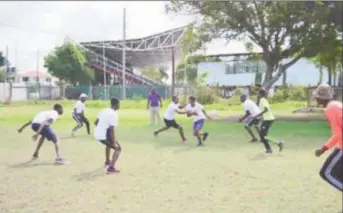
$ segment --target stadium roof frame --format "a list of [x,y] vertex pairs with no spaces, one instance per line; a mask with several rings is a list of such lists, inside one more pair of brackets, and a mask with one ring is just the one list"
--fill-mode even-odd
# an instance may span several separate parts
[[100,41],[82,42],[79,44],[99,54],[102,54],[104,48],[105,50],[105,55],[108,59],[113,60],[114,58],[121,61],[122,59],[122,52],[125,47],[126,54],[126,60],[130,65],[134,67],[141,68],[151,65],[155,65],[167,62],[171,62],[173,53],[176,60],[180,58],[182,51],[182,39],[187,31],[188,25],[182,27],[176,28],[169,30],[156,34],[141,38],[136,39],[120,40],[109,41],[109,40],[104,41]]

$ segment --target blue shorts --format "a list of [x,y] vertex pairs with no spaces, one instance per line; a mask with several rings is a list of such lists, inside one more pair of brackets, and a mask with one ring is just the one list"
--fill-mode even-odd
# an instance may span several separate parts
[[205,120],[203,119],[196,121],[193,123],[193,132],[195,132],[203,128]]
[[[49,127],[51,126],[45,125],[40,134],[41,136],[45,137],[45,139],[49,140],[47,141],[57,142],[57,138],[55,134],[51,128]],[[37,132],[40,126],[41,125],[37,123],[33,123],[32,122],[31,127],[34,132]]]
[[111,131],[109,131],[109,128],[106,133],[106,140],[99,140],[101,143],[110,148],[116,150],[121,150],[121,147],[119,143],[117,142],[119,141],[113,141],[111,133]]

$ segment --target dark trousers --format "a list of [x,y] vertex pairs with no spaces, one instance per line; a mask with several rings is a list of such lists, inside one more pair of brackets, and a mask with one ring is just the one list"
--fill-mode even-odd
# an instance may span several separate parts
[[336,148],[329,156],[326,160],[321,169],[319,173],[321,177],[331,185],[338,189],[338,190],[343,191],[343,185],[342,187],[343,177],[343,153],[341,149]]
[[261,139],[261,141],[264,145],[266,150],[270,150],[271,148],[269,142],[265,137],[267,136],[272,125],[274,121],[275,120],[263,120],[261,125],[260,128],[259,134]]

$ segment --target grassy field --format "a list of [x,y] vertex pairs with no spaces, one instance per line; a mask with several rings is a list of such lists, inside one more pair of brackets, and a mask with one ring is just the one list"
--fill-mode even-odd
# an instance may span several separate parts
[[[59,166],[52,165],[54,158],[53,146],[48,143],[44,144],[38,161],[29,163],[35,144],[30,139],[32,133],[29,128],[20,135],[16,133],[16,128],[34,116],[38,111],[49,108],[51,104],[1,106],[0,111],[0,213],[58,213],[62,212],[79,213],[111,213],[115,212],[124,213],[337,213],[342,212],[342,202],[340,193],[320,179],[318,171],[327,155],[318,158],[314,157],[314,150],[326,140],[331,131],[325,122],[276,122],[270,135],[285,140],[287,146],[281,155],[275,146],[275,153],[271,155],[264,154],[263,144],[248,144],[249,138],[239,123],[207,122],[205,127],[211,134],[204,148],[196,148],[196,143],[191,133],[191,120],[178,116],[179,123],[185,127],[188,144],[182,145],[176,131],[170,131],[155,138],[152,134],[153,128],[148,126],[148,113],[142,103],[137,110],[128,103],[123,103],[120,112],[120,126],[118,130],[118,137],[123,149],[118,166],[122,171],[118,175],[106,175],[103,167],[104,147],[85,134],[85,128],[79,131],[76,138],[69,138],[70,130],[75,125],[71,117],[72,103],[65,102],[65,114],[53,126],[61,139],[63,156],[70,161],[71,165]],[[100,102],[90,102],[86,112],[91,121],[95,119],[97,112],[107,104]],[[241,107],[221,107],[221,114],[241,114]],[[285,108],[275,104],[276,114],[282,114],[292,110],[291,106],[302,103],[293,103]],[[208,106],[212,109],[218,109],[218,106]]]

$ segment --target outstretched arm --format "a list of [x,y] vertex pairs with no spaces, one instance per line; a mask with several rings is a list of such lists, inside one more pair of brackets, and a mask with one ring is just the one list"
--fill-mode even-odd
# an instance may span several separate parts
[[245,115],[239,119],[239,122],[241,122],[247,118],[250,114],[250,112],[248,111],[246,111]]
[[207,115],[206,111],[203,109],[202,110],[202,111],[207,118],[207,119],[211,120],[212,118],[211,117]]
[[29,121],[22,126],[17,130],[19,134],[20,133],[26,128],[26,127],[30,125],[32,121],[31,120]]

